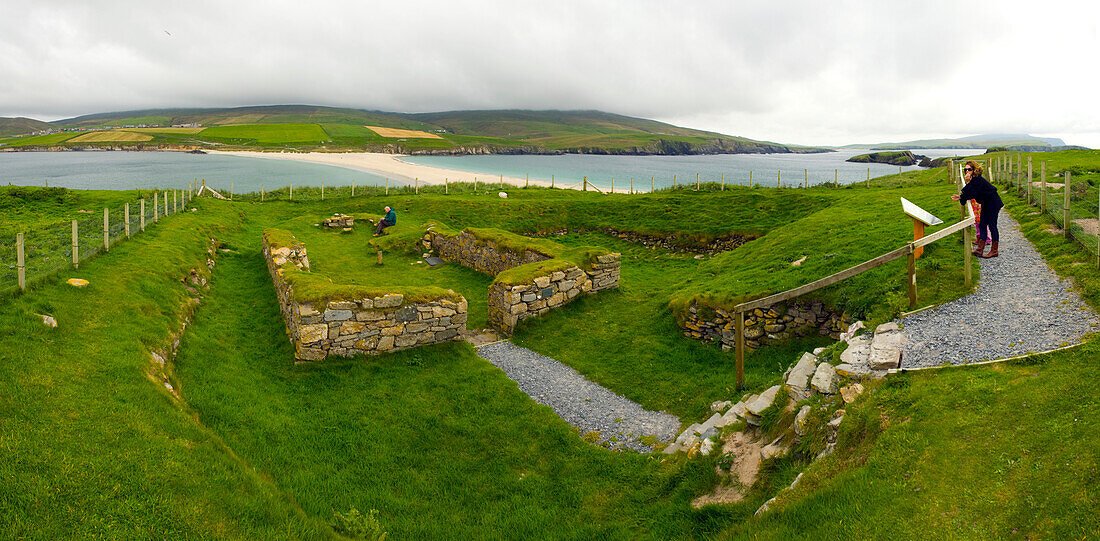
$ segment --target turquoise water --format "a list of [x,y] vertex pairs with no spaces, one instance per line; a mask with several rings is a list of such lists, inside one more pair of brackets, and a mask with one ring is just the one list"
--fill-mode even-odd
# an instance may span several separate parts
[[[843,150],[835,152],[815,154],[739,154],[672,156],[646,156],[564,155],[412,156],[400,158],[410,163],[463,170],[485,175],[489,178],[500,175],[553,182],[558,186],[568,186],[581,182],[586,175],[590,182],[602,188],[608,188],[614,178],[616,191],[628,189],[632,176],[636,189],[649,190],[651,185],[660,188],[678,184],[693,184],[698,173],[701,182],[719,182],[724,174],[726,184],[748,184],[751,171],[753,183],[776,187],[781,176],[784,185],[807,182],[811,185],[838,182],[848,184],[867,180],[868,172],[872,178],[898,172],[898,166],[848,163],[847,158],[868,152],[864,150]],[[918,150],[914,153],[931,157],[976,155],[985,151],[981,149],[938,149]],[[920,167],[902,167],[903,171],[919,170]]]
[[76,152],[0,152],[0,184],[64,187],[78,189],[101,189],[122,190],[142,188],[187,188],[189,181],[206,179],[207,185],[217,190],[228,191],[231,184],[235,193],[259,192],[261,184],[268,190],[289,186],[352,185],[384,185],[385,179],[377,175],[339,167],[282,160],[216,155],[204,155],[175,152]]

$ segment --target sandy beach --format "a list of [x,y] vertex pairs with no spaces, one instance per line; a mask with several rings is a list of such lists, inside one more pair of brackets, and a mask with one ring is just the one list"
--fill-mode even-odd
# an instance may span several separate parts
[[[428,184],[442,184],[447,181],[454,182],[474,182],[475,178],[480,182],[500,183],[501,179],[500,175],[488,175],[408,163],[400,159],[407,155],[378,153],[331,153],[319,152],[301,153],[238,151],[207,151],[213,154],[298,161],[331,165],[362,171],[389,178],[397,183],[413,184],[417,182]],[[527,180],[523,178],[504,176],[503,182],[516,186],[523,186]],[[549,186],[549,182],[530,180],[531,185]]]

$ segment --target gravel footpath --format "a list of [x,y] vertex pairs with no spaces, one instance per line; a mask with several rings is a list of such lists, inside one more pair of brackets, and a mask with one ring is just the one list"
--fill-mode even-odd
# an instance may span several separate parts
[[537,402],[550,407],[569,424],[579,429],[582,435],[594,431],[614,449],[627,448],[638,451],[651,452],[653,447],[638,440],[643,436],[652,436],[663,442],[670,442],[679,432],[680,420],[673,415],[645,410],[639,405],[585,378],[574,369],[555,360],[503,340],[476,348],[478,355],[504,371],[507,376],[518,383],[519,388]]
[[901,367],[905,369],[941,365],[945,363],[964,364],[1048,350],[1079,342],[1084,334],[1097,331],[1100,323],[1095,312],[1085,304],[1071,287],[1071,280],[1059,278],[1047,265],[1035,248],[1021,233],[1017,221],[1002,211],[1000,219],[1000,257],[981,260],[981,280],[975,293],[929,310],[902,319],[907,342],[902,351]]

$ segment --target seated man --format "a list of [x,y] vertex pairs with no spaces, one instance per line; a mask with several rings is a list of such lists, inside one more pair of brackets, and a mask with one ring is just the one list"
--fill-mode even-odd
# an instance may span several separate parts
[[382,234],[385,228],[393,226],[396,224],[396,212],[388,206],[385,207],[386,214],[384,218],[378,222],[374,236],[376,237]]

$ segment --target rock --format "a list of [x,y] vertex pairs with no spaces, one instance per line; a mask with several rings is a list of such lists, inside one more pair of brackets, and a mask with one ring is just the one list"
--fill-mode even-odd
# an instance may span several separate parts
[[508,198],[508,194],[507,193],[502,191],[503,192],[498,192],[498,196],[501,198]]
[[71,278],[66,281],[67,285],[68,284],[75,287],[84,287],[90,284],[87,280],[76,278]]
[[837,393],[837,373],[834,367],[830,363],[823,362],[818,365],[811,382],[811,387],[818,392],[831,395]]
[[835,369],[838,375],[853,378],[862,377],[867,375],[871,372],[869,367],[865,365],[854,365],[843,363],[835,366]]
[[664,454],[673,454],[682,449],[680,444],[673,442],[668,445],[662,452]]
[[828,348],[824,347],[820,347],[816,348],[812,351],[813,355],[818,356],[819,356]]
[[859,383],[854,383],[854,384],[841,388],[840,392],[843,400],[846,404],[854,402],[864,391],[864,387]]
[[299,327],[299,339],[300,343],[307,344],[318,342],[327,338],[328,334],[328,326],[325,324],[315,324],[313,325],[303,325]]
[[712,412],[717,412],[721,411],[726,410],[732,406],[732,403],[729,401],[716,401],[711,404],[710,408]]
[[827,443],[835,443],[837,440],[839,428],[844,418],[844,410],[837,410],[833,418],[826,426]]
[[803,256],[803,257],[791,263],[791,266],[800,266],[807,258],[807,256]]
[[881,333],[876,333],[872,341],[871,346],[872,349],[900,349],[905,343],[905,335],[899,332]]
[[853,339],[845,350],[841,354],[840,358],[842,363],[848,364],[853,366],[866,365],[870,355],[871,348],[870,341],[867,337],[862,336]]
[[886,349],[872,349],[871,355],[868,364],[869,368],[873,371],[878,371],[882,370],[895,369],[899,367],[901,352],[897,349],[890,348]]
[[898,323],[894,322],[889,322],[880,325],[875,329],[874,334],[877,335],[885,333],[890,333],[899,331]]
[[806,434],[808,416],[811,410],[810,406],[808,405],[802,407],[796,415],[794,423],[795,431],[797,435],[802,436]]
[[695,259],[699,260],[704,259],[705,256],[702,254],[698,254],[694,256],[694,260]]
[[698,424],[692,424],[679,435],[675,441],[675,443],[679,444],[682,446],[688,446],[684,443],[697,434],[697,429],[701,426]]
[[744,402],[739,402],[733,405],[723,416],[723,419],[727,425],[737,421],[737,420],[745,415],[746,411],[746,406]]
[[373,299],[373,304],[376,309],[396,307],[404,303],[404,298],[402,294],[387,294],[382,297]]
[[789,449],[788,446],[781,444],[781,438],[760,449],[760,457],[761,461],[782,457],[786,455]]
[[817,366],[817,357],[810,353],[804,353],[798,362],[791,371],[786,380],[786,387],[793,400],[798,401],[804,400],[810,397],[809,384],[810,378],[813,376]]
[[711,417],[706,420],[700,427],[700,433],[714,427],[718,426],[722,419],[722,414],[718,413],[714,413]]
[[44,315],[40,314],[39,315],[43,320],[43,324],[49,327],[53,328],[57,328],[57,324],[56,319],[48,315]]
[[699,433],[699,438],[704,440],[709,439],[713,440],[718,435],[718,431],[716,427],[711,427],[704,430],[700,435]]
[[[771,387],[764,392],[754,401],[748,405],[747,412],[756,418],[757,424],[759,424],[759,417],[761,413],[770,407],[773,403],[776,395],[780,388],[779,384]],[[751,425],[753,420],[749,419]]]

